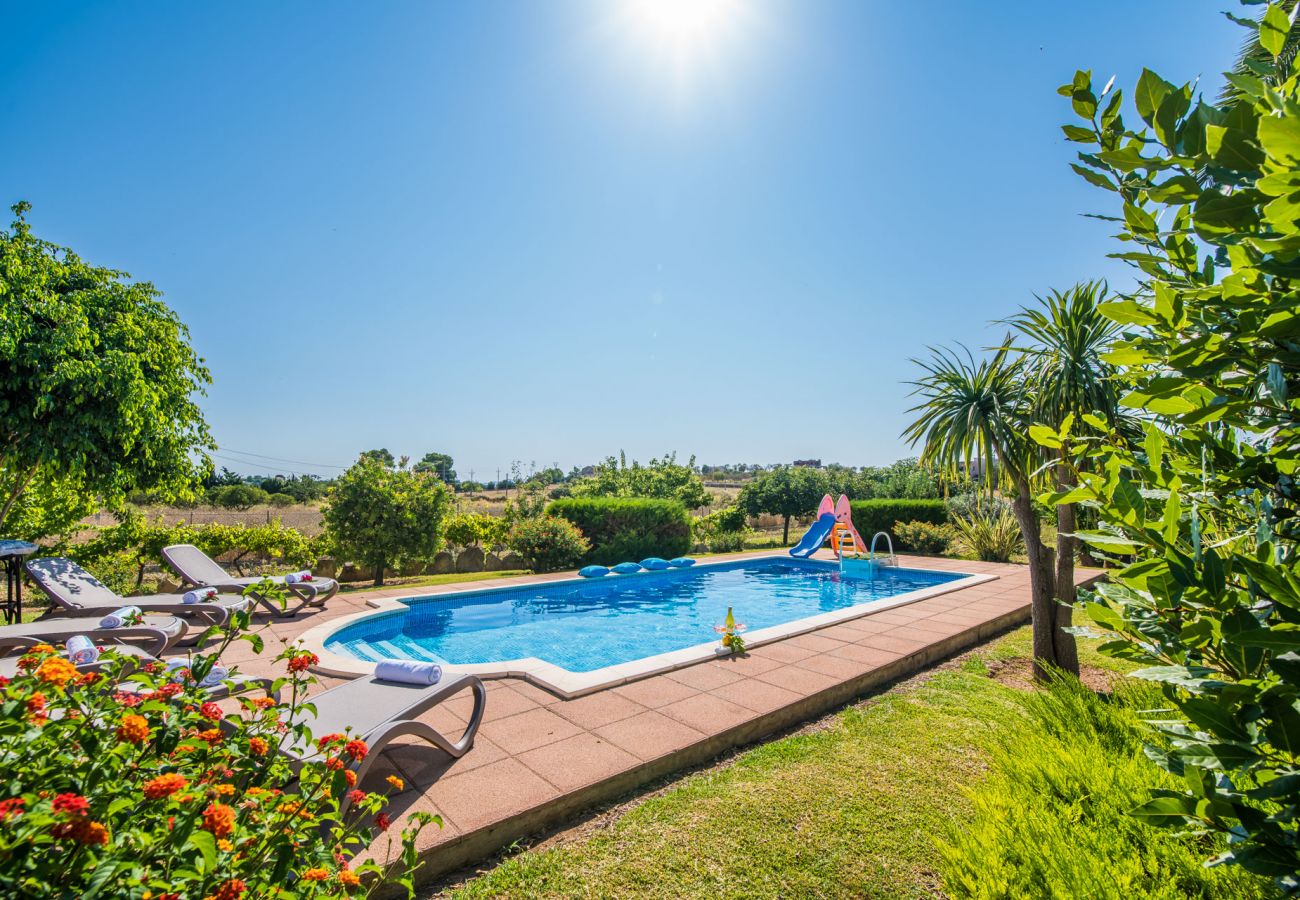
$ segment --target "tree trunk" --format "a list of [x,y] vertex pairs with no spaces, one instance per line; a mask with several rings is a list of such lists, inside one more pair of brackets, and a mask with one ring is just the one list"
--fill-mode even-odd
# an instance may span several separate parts
[[790,515],[784,515],[783,532],[783,546],[789,546],[789,528],[791,517]]
[[386,556],[380,556],[375,567],[373,587],[382,587],[384,583],[384,577],[386,566]]
[[[1079,670],[1077,642],[1075,636],[1063,630],[1072,624],[1072,606],[1076,599],[1074,576],[1074,562],[1077,540],[1072,536],[1076,529],[1076,510],[1073,504],[1057,506],[1056,591],[1057,605],[1055,611],[1054,639],[1056,647],[1057,666],[1077,677]],[[1058,474],[1058,484],[1065,488],[1064,479]]]
[[1059,665],[1055,640],[1056,622],[1055,579],[1054,563],[1051,550],[1043,545],[1038,520],[1033,507],[1032,493],[1027,479],[1017,478],[1016,491],[1012,506],[1022,533],[1030,570],[1034,668],[1035,678],[1040,681],[1046,680],[1048,673],[1047,665]]

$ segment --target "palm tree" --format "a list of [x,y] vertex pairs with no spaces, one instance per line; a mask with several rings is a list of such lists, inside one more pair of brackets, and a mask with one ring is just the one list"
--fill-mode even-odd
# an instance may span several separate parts
[[[1103,354],[1118,336],[1119,326],[1100,312],[1100,305],[1105,302],[1107,289],[1104,281],[1079,284],[1065,292],[1051,291],[1046,298],[1036,296],[1037,306],[1024,308],[1005,321],[1026,344],[1006,348],[1019,355],[1027,382],[1031,385],[1029,414],[1032,421],[1059,429],[1069,416],[1077,420],[1091,412],[1114,424],[1119,433],[1129,427],[1129,419],[1121,413],[1114,368],[1103,360]],[[1060,629],[1069,626],[1072,606],[1075,601],[1074,566],[1078,545],[1076,504],[1061,504],[1056,507],[1057,522],[1055,595],[1062,607],[1056,618],[1056,663],[1065,670],[1077,671],[1077,648],[1072,637]],[[1072,488],[1066,450],[1062,447],[1050,469],[1056,490],[1065,492]]]
[[1072,504],[1057,508],[1058,537],[1055,552],[1043,544],[1035,498],[1049,473],[1054,487],[1064,487],[1069,479],[1061,455],[1050,457],[1028,438],[1029,426],[1040,423],[1058,430],[1067,417],[1093,412],[1114,420],[1118,413],[1118,394],[1110,379],[1113,370],[1100,357],[1115,335],[1115,327],[1098,311],[1106,290],[1103,283],[1081,284],[1064,293],[1054,292],[1005,321],[1013,331],[989,359],[977,362],[971,354],[931,348],[931,359],[916,361],[925,374],[912,383],[922,400],[911,410],[917,417],[903,433],[913,444],[923,443],[921,461],[953,476],[970,472],[977,460],[990,475],[988,485],[999,484],[1012,495],[1012,508],[1021,530],[1030,569],[1035,673],[1045,678],[1048,665],[1078,674],[1078,660],[1074,637],[1063,629],[1070,626],[1074,589],[1076,511]]
[[1040,678],[1047,675],[1047,665],[1067,667],[1070,660],[1058,661],[1056,642],[1055,574],[1049,550],[1043,545],[1033,486],[1038,453],[1028,439],[1031,403],[1023,362],[1006,348],[999,349],[992,358],[977,362],[967,350],[964,357],[948,350],[932,348],[930,360],[914,360],[925,372],[913,384],[922,401],[910,410],[918,415],[903,433],[913,444],[922,443],[921,462],[956,478],[973,470],[976,463],[981,463],[987,485],[1000,484],[1012,493],[1012,507],[1023,538],[1030,571],[1035,672]]

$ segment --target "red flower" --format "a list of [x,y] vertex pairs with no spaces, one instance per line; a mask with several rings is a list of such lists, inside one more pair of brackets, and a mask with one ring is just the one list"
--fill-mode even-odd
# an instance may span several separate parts
[[364,759],[368,752],[368,748],[365,742],[359,739],[353,739],[346,744],[343,751],[355,761],[360,761]]
[[86,816],[89,811],[89,802],[83,797],[74,793],[61,793],[55,797],[52,805],[55,812],[65,814],[72,817]]
[[316,654],[307,651],[303,651],[290,657],[288,664],[288,668],[291,673],[300,673],[319,663],[319,659]]
[[220,706],[213,702],[204,702],[200,708],[200,716],[211,721],[218,721],[224,716]]
[[91,845],[106,845],[108,841],[108,832],[105,826],[100,823],[91,821],[87,819],[76,819],[76,820],[57,823],[51,828],[51,835],[58,840],[70,839],[82,844]]
[[22,815],[24,811],[23,807],[26,802],[21,796],[0,801],[0,824],[12,817],[16,817]]
[[358,789],[354,789],[349,792],[348,799],[350,803],[358,803],[364,799],[366,795],[365,792]]
[[382,811],[375,816],[375,826],[381,831],[387,831],[391,824],[391,820],[387,814]]
[[26,703],[26,709],[31,716],[33,721],[39,724],[44,722],[48,717],[45,711],[46,707],[46,699],[43,693],[37,692],[30,697]]
[[341,733],[331,733],[319,738],[317,742],[318,748],[322,750],[330,744],[336,741],[343,741],[346,736]]
[[212,896],[212,900],[238,900],[244,894],[247,889],[246,885],[242,880],[236,879],[231,879],[219,886]]

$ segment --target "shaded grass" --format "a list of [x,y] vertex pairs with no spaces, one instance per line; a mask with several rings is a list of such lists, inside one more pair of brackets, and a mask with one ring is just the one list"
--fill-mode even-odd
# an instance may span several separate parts
[[[990,759],[1016,735],[1036,726],[1026,706],[1027,694],[992,679],[989,668],[1027,659],[1031,633],[1025,627],[961,659],[918,684],[906,684],[824,720],[823,726],[754,748],[737,756],[732,763],[696,774],[623,812],[610,826],[552,846],[522,852],[445,894],[452,898],[611,897],[847,897],[916,898],[942,895],[938,842],[955,823],[969,823],[976,814],[971,788],[985,783]],[[1116,663],[1083,646],[1083,665],[1115,672]],[[1235,896],[1210,889],[1203,896]],[[1145,896],[1136,889],[1125,896]]]
[[347,593],[363,591],[383,590],[395,588],[422,587],[465,582],[465,583],[522,576],[533,574],[528,570],[501,570],[489,572],[451,573],[408,577],[386,578],[384,586],[377,588],[369,581],[340,584],[340,593]]

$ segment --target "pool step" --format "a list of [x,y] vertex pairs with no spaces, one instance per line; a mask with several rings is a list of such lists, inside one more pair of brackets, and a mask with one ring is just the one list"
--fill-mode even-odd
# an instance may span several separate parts
[[445,662],[406,635],[398,635],[389,640],[381,640],[370,645],[371,652],[378,658],[407,659],[440,663]]

